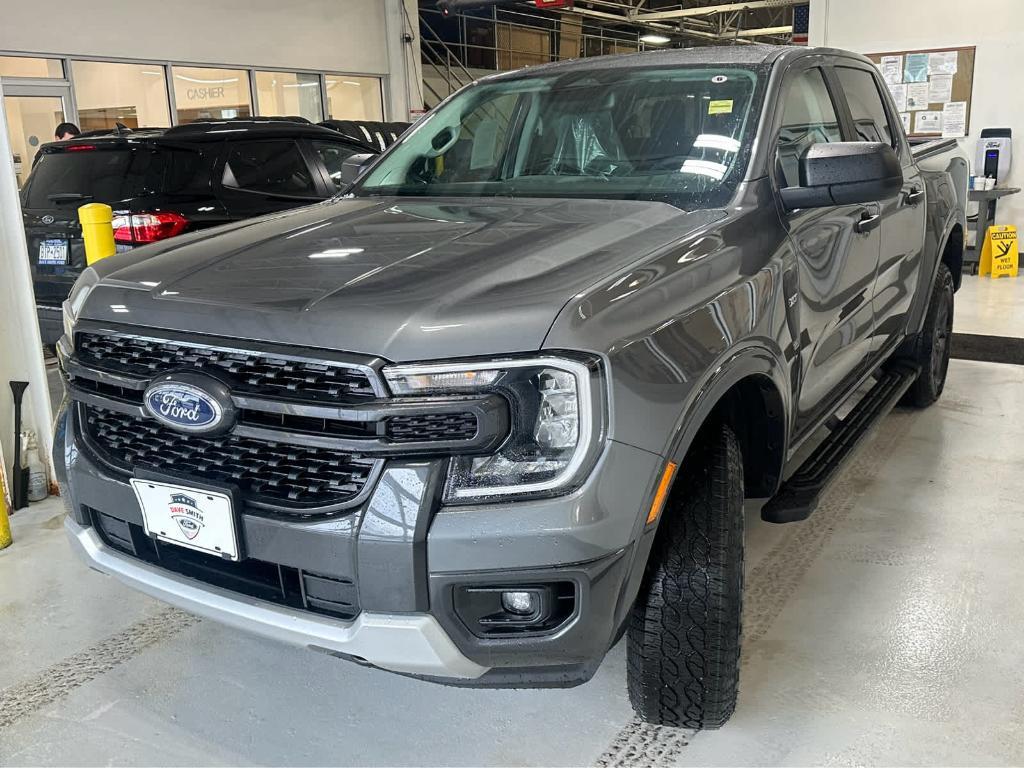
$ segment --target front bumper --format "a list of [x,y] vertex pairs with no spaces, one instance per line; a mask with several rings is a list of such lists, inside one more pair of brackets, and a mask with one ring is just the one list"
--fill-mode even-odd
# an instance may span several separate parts
[[[142,513],[127,480],[100,463],[76,437],[76,408],[64,405],[58,415],[54,458],[70,518],[67,530],[75,547],[93,567],[159,599],[235,627],[284,642],[347,656],[388,670],[454,684],[529,687],[585,683],[616,638],[639,586],[652,533],[642,525],[662,462],[656,455],[611,441],[587,482],[573,494],[554,499],[446,508],[439,505],[444,460],[388,460],[365,504],[331,519],[307,521],[243,511],[237,523],[246,558],[283,569],[346,580],[357,589],[359,612],[353,619],[325,616],[304,608],[267,601],[156,565],[120,550],[95,523],[98,515],[115,519],[141,533]],[[550,582],[570,582],[576,591],[573,615],[554,631],[516,636],[489,637],[473,631],[457,613],[454,596],[460,587],[514,587]]]
[[72,546],[91,567],[151,596],[195,614],[280,642],[353,656],[379,667],[401,673],[472,680],[483,675],[488,670],[466,658],[453,643],[434,617],[423,614],[391,614],[363,612],[353,621],[347,622],[307,615],[183,577],[121,554],[104,543],[93,528],[80,525],[69,517],[64,525]]

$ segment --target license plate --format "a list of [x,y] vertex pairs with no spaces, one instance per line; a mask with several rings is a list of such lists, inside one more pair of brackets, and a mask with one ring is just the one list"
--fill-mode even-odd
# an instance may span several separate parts
[[39,248],[38,265],[67,265],[68,261],[68,244],[66,240],[54,239],[50,239],[41,241]]
[[232,560],[239,560],[239,552],[235,519],[231,497],[224,493],[132,478],[130,482],[140,503],[146,533],[166,542]]

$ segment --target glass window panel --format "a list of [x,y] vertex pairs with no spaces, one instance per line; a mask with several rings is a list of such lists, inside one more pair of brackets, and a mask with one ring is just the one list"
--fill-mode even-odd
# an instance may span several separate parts
[[780,182],[785,186],[799,186],[799,161],[810,147],[818,143],[842,141],[841,133],[836,111],[829,93],[821,70],[813,67],[794,77],[785,95],[783,114],[778,143],[778,161],[777,168],[781,176]]
[[51,59],[28,57],[6,56],[0,56],[0,77],[52,78],[64,78],[62,62],[58,59]]
[[319,75],[306,73],[256,71],[256,84],[258,109],[261,116],[300,116],[315,123],[322,120],[320,85]]
[[172,66],[172,72],[178,123],[186,123],[198,120],[219,120],[253,116],[248,74],[247,70],[196,67]]
[[340,75],[326,75],[328,118],[339,120],[362,120],[383,121],[383,106],[380,78]]
[[887,143],[891,146],[896,146],[895,138],[898,134],[891,128],[876,81],[869,71],[839,66],[836,71],[846,96],[854,122],[859,141]]
[[33,160],[40,145],[54,140],[54,131],[58,124],[65,120],[63,100],[59,97],[27,96],[5,96],[4,101],[16,178],[20,190],[32,167]]
[[165,75],[163,66],[152,64],[130,64],[88,61],[73,61],[71,67],[79,118],[79,127],[84,131],[107,129],[120,123],[130,128],[147,127],[169,127],[170,119]]
[[356,149],[347,145],[318,141],[313,141],[312,146],[319,159],[324,165],[335,188],[339,190],[347,186],[342,177],[344,161],[350,157],[359,153]]
[[286,196],[307,197],[315,196],[317,191],[309,169],[296,143],[290,140],[269,140],[256,142],[233,142],[229,144],[230,149],[223,173],[222,182],[225,187],[244,191]]

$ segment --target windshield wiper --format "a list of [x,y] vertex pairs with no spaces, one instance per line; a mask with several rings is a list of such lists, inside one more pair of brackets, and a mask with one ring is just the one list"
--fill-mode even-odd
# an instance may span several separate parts
[[89,194],[68,192],[66,193],[55,193],[47,195],[47,199],[52,202],[60,202],[92,199],[93,195]]

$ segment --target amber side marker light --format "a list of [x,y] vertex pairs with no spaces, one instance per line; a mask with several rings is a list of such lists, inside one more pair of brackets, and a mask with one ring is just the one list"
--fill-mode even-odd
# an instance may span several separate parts
[[666,464],[649,512],[646,523],[650,524],[656,521],[660,515],[663,508],[674,476],[678,465],[671,461]]

